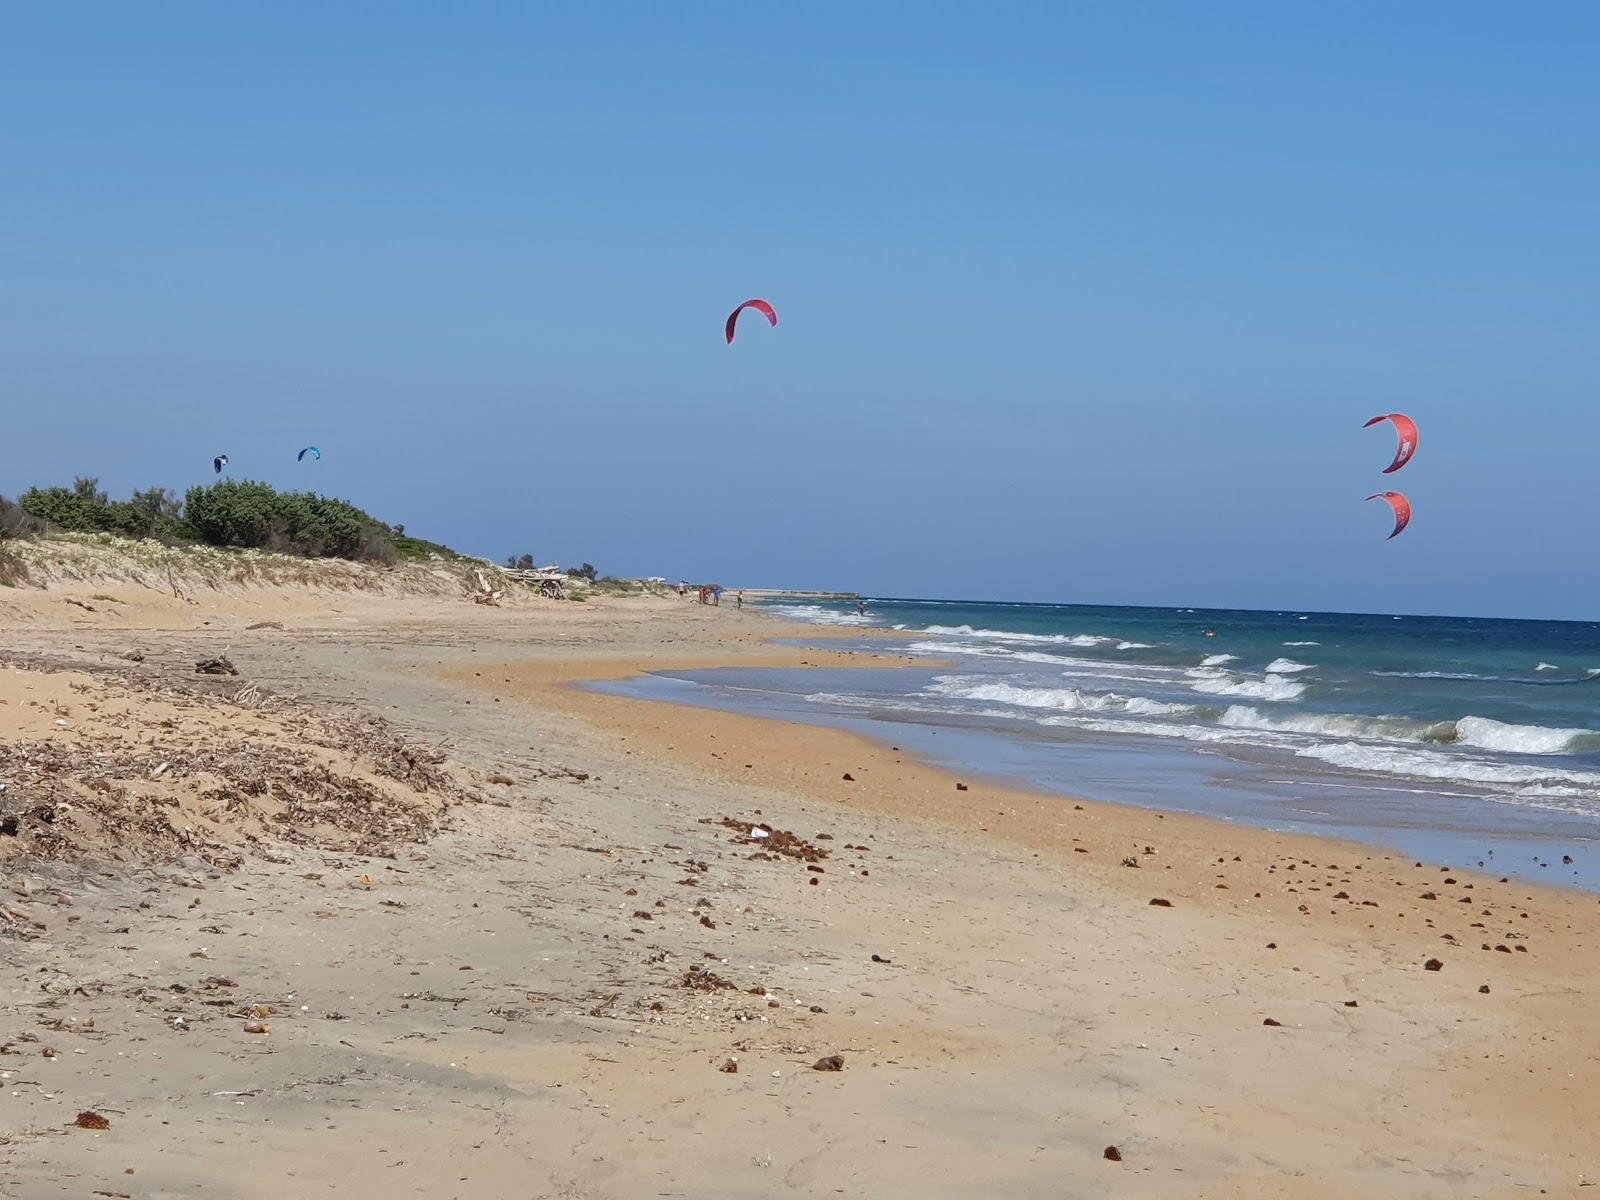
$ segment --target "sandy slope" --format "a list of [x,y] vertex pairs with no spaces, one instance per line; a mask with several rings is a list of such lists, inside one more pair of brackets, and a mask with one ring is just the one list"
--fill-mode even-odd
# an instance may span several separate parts
[[[762,643],[775,624],[751,613],[647,600],[486,610],[454,598],[238,587],[177,600],[151,592],[137,621],[35,592],[3,599],[34,615],[6,626],[9,658],[73,671],[0,670],[0,739],[105,754],[113,736],[159,752],[220,755],[248,776],[247,746],[297,750],[436,823],[362,856],[345,847],[337,805],[317,836],[292,845],[269,807],[215,806],[201,845],[111,836],[103,813],[82,833],[93,854],[41,862],[11,838],[0,972],[0,1195],[263,1195],[422,1196],[1475,1196],[1575,1194],[1592,1171],[1600,1063],[1588,1015],[1600,904],[1364,849],[966,784],[848,735],[575,692],[564,682],[670,663],[823,658]],[[450,802],[382,771],[399,739],[451,778]],[[190,780],[140,779],[192,828],[208,800]],[[774,854],[739,831],[753,821],[797,834],[816,861]],[[194,694],[193,661],[227,648],[242,676]],[[106,1116],[103,1132],[71,1127],[81,1109]],[[248,630],[266,612],[285,628]],[[843,1071],[811,1069],[836,1053]]]

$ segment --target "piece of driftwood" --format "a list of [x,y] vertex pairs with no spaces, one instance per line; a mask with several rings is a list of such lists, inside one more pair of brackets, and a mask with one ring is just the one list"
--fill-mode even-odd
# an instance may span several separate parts
[[475,572],[478,584],[478,592],[473,596],[476,604],[500,607],[504,591],[491,588],[481,571]]
[[209,659],[198,661],[195,669],[198,674],[237,676],[239,672],[227,657],[225,650],[222,655]]

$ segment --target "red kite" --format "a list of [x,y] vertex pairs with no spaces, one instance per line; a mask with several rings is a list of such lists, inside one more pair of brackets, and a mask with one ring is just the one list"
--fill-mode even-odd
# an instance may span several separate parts
[[756,310],[766,316],[770,326],[775,327],[778,322],[777,313],[769,303],[760,299],[751,299],[738,306],[727,318],[725,329],[726,340],[729,345],[734,341],[736,321],[742,311],[748,308]]
[[1387,491],[1368,496],[1366,500],[1383,499],[1388,503],[1393,511],[1395,519],[1395,526],[1388,540],[1396,536],[1406,528],[1411,518],[1411,506],[1407,498],[1399,492]]
[[1393,462],[1382,473],[1393,473],[1405,466],[1415,452],[1418,444],[1418,432],[1415,424],[1407,415],[1396,413],[1376,416],[1364,424],[1363,429],[1387,420],[1394,424],[1399,437],[1399,445]]

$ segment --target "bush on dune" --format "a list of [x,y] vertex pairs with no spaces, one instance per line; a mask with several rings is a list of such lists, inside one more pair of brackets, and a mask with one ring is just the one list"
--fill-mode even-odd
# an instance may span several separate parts
[[77,477],[72,487],[31,488],[19,498],[19,507],[27,514],[58,529],[74,532],[102,532],[132,538],[175,534],[178,505],[175,495],[157,487],[134,493],[129,501],[111,501],[93,477]]
[[257,549],[307,557],[330,557],[391,563],[396,560],[395,531],[348,502],[305,492],[280,492],[264,482],[227,480],[190,489],[182,499],[169,490],[155,487],[134,492],[128,501],[111,501],[93,477],[77,477],[71,487],[31,488],[14,504],[0,499],[0,537],[38,535],[52,531],[110,534],[131,539],[157,538],[164,542],[199,542],[222,548]]
[[226,481],[189,489],[183,504],[183,524],[194,539],[218,546],[260,549],[312,557],[333,557],[394,562],[395,552],[390,528],[348,502],[304,492],[280,493],[267,484],[253,481]]

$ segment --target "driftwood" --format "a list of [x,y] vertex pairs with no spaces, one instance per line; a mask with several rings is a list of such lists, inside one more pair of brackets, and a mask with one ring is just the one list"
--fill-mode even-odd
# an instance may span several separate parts
[[[566,589],[566,576],[561,573],[556,564],[544,568],[524,569],[492,566],[500,575],[529,585],[539,594],[548,598],[565,601],[569,599]],[[481,570],[475,572],[479,589],[474,598],[475,603],[498,606],[505,593],[503,589],[492,589]]]
[[499,607],[504,594],[503,590],[492,589],[481,571],[475,572],[479,589],[474,596],[474,603]]
[[215,675],[237,676],[239,672],[227,657],[226,649],[222,655],[210,659],[198,661],[195,668],[196,673]]

